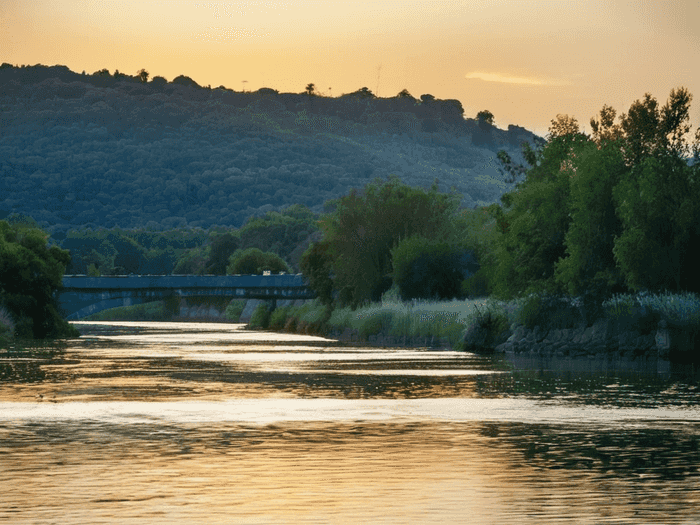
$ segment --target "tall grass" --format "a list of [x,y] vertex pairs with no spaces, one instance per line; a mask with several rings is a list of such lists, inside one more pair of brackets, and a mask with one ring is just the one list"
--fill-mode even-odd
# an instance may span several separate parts
[[619,294],[602,303],[607,315],[615,320],[628,314],[635,309],[639,308],[653,315],[657,320],[663,320],[672,325],[683,327],[700,326],[700,298],[697,294],[689,293],[675,293],[665,292],[657,294],[642,293],[638,294]]
[[446,338],[452,348],[461,348],[463,341],[463,335],[466,328],[477,319],[480,313],[502,306],[497,302],[483,298],[471,300],[433,301],[421,300],[409,302],[401,302],[394,300],[386,300],[380,303],[375,303],[353,311],[349,307],[334,310],[328,322],[330,328],[342,331],[347,328],[357,331],[362,339],[372,335],[382,334],[396,337],[419,338],[427,337]]

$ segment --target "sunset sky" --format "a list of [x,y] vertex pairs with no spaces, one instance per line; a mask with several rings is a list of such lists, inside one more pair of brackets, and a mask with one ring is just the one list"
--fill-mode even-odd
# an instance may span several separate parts
[[543,134],[557,113],[573,115],[590,132],[588,122],[605,103],[622,112],[648,91],[664,104],[672,87],[686,86],[696,97],[690,112],[695,129],[700,122],[700,1],[678,1],[422,0],[280,1],[113,0],[0,0],[0,62],[22,65],[67,65],[72,71],[90,73],[103,68],[134,74],[141,68],[170,80],[183,73],[201,84],[249,91],[268,86],[283,92],[302,92],[311,81],[325,95],[337,96],[366,86],[381,97],[393,96],[405,88],[416,97],[428,92],[436,97],[460,99],[468,117],[486,108],[493,113],[498,127],[516,124]]

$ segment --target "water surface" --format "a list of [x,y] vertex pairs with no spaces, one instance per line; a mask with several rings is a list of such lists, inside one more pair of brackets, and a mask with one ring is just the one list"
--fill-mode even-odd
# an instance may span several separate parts
[[316,337],[244,331],[240,325],[189,323],[76,323],[84,337],[58,346],[0,350],[0,521],[19,523],[414,523],[700,523],[700,394],[697,370],[654,361],[509,361],[503,358],[440,350],[359,348]]

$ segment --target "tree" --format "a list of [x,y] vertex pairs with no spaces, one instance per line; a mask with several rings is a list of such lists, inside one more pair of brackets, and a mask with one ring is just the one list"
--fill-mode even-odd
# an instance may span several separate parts
[[477,113],[476,118],[480,123],[486,123],[493,126],[495,121],[494,122],[494,117],[493,113],[487,110],[482,110]]
[[225,234],[216,235],[212,238],[211,245],[210,254],[206,264],[205,273],[216,275],[226,275],[226,271],[229,259],[234,252],[238,249],[240,242],[238,238],[231,233],[223,233]]
[[571,219],[565,239],[566,255],[556,263],[555,278],[570,295],[588,294],[600,298],[615,293],[625,292],[624,278],[615,260],[613,250],[616,238],[623,233],[622,223],[616,212],[613,190],[627,175],[628,170],[618,143],[610,138],[610,126],[605,126],[597,138],[602,141],[599,146],[594,142],[586,143],[576,155],[568,169],[569,173]]
[[310,287],[316,292],[318,297],[322,304],[329,306],[333,300],[332,258],[329,252],[330,244],[326,241],[314,243],[303,253],[300,263],[300,269],[309,282]]
[[435,101],[435,97],[433,95],[429,94],[424,94],[420,96],[422,103],[427,104],[428,104]]
[[391,249],[402,240],[417,234],[436,239],[455,240],[452,219],[459,205],[459,196],[455,194],[439,194],[436,182],[428,192],[419,188],[412,188],[404,184],[395,175],[383,183],[378,179],[366,186],[362,192],[354,191],[338,200],[335,211],[321,219],[320,224],[328,248],[323,248],[332,261],[333,287],[337,291],[340,304],[356,307],[369,301],[378,300],[391,285],[392,264]]
[[315,84],[311,83],[310,83],[306,86],[305,90],[306,94],[310,96],[316,95],[315,94]]
[[700,186],[698,165],[689,166],[684,159],[671,155],[660,157],[647,157],[631,170],[630,176],[615,188],[614,195],[625,231],[615,241],[614,254],[629,286],[637,291],[641,289],[700,292],[700,275],[697,270],[697,261],[700,256]]
[[140,69],[137,73],[137,75],[140,81],[145,84],[148,80],[149,74],[145,69]]
[[614,254],[629,286],[634,289],[686,291],[700,291],[700,278],[696,269],[700,236],[700,190],[699,185],[700,165],[687,162],[691,151],[697,152],[700,147],[700,135],[696,134],[694,143],[688,143],[691,94],[684,88],[672,89],[666,104],[660,110],[656,99],[647,93],[643,100],[632,104],[627,115],[621,116],[621,126],[624,132],[622,150],[630,172],[614,189],[614,196],[624,231],[615,241]]
[[227,275],[234,275],[238,274],[247,275],[259,275],[266,271],[273,273],[290,272],[290,269],[283,259],[271,252],[263,252],[257,248],[250,248],[246,250],[238,250],[230,257],[227,269]]
[[402,91],[397,94],[397,98],[408,98],[413,99],[412,95],[411,95],[407,89],[403,89]]
[[6,221],[0,221],[0,302],[10,313],[14,319],[16,335],[20,337],[41,339],[59,337],[74,337],[78,335],[76,330],[61,318],[57,306],[54,293],[62,287],[62,278],[70,258],[68,251],[47,244],[48,235],[41,230],[23,225],[11,225]]
[[590,140],[579,131],[575,119],[559,115],[552,121],[545,146],[537,151],[530,150],[525,155],[530,167],[527,171],[525,181],[517,185],[515,190],[502,196],[503,207],[493,206],[490,210],[502,234],[498,243],[498,263],[493,276],[493,288],[496,295],[508,298],[524,293],[543,291],[555,292],[561,289],[561,284],[554,279],[555,267],[558,260],[566,255],[565,236],[571,222],[570,209],[570,169],[577,154]]
[[397,285],[401,299],[406,300],[417,298],[435,298],[444,300],[461,296],[461,286],[462,282],[476,272],[479,266],[476,261],[474,253],[459,246],[444,242],[439,242],[417,235],[403,240],[391,251],[393,268],[393,282]]

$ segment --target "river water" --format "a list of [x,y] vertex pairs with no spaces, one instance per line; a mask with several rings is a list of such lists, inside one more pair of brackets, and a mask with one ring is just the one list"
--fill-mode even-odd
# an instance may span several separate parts
[[593,361],[520,361],[441,350],[357,348],[318,337],[254,332],[228,323],[75,323],[84,337],[61,344],[0,351],[0,522],[41,524],[154,523],[362,523],[589,524],[700,524],[700,377],[696,368],[660,362]]

